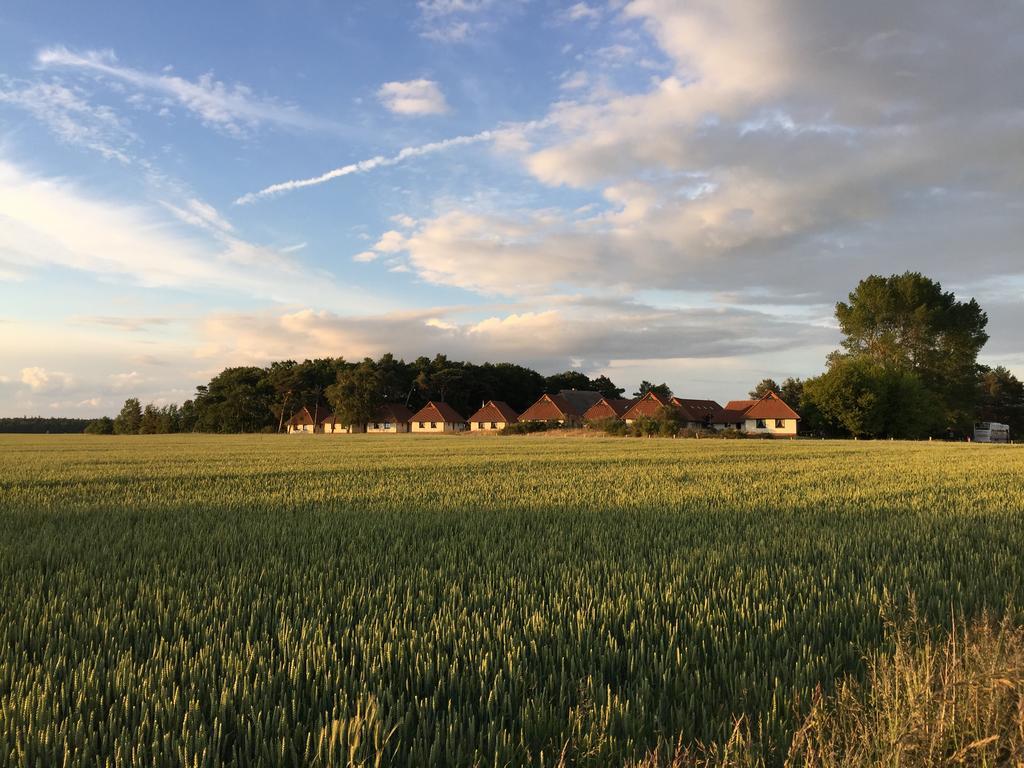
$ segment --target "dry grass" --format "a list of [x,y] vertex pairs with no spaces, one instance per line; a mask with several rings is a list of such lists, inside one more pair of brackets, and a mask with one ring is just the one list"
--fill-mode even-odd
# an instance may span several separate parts
[[[1008,617],[996,625],[984,618],[966,627],[960,625],[938,642],[923,621],[914,618],[894,628],[895,651],[870,657],[868,677],[862,685],[850,679],[831,697],[817,694],[810,713],[795,736],[783,765],[794,768],[866,768],[871,767],[930,768],[934,766],[1024,767],[1024,629]],[[758,768],[775,762],[761,758],[745,721],[737,721],[731,737],[724,745],[677,746],[668,758],[664,749],[638,764],[635,768]]]

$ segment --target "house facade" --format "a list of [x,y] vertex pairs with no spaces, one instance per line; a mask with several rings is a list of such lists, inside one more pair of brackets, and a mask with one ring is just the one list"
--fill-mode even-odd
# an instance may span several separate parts
[[372,420],[365,425],[366,433],[382,434],[393,433],[393,434],[409,432],[413,414],[410,409],[401,404],[383,404],[375,413]]
[[671,398],[664,398],[653,392],[648,392],[634,402],[624,413],[621,418],[628,424],[631,424],[638,419],[642,417],[651,418],[657,418],[661,412],[661,408],[671,407]]
[[727,403],[725,409],[735,421],[729,425],[734,425],[742,431],[749,434],[763,434],[780,437],[796,436],[798,430],[799,414],[788,405],[774,392],[769,392],[758,400],[738,400]]
[[319,431],[317,422],[313,415],[307,407],[303,406],[290,417],[286,423],[286,430],[288,434],[311,434]]
[[487,402],[469,418],[469,425],[470,431],[479,432],[497,431],[510,424],[518,422],[519,416],[505,401],[492,401]]
[[433,434],[456,433],[465,431],[467,426],[466,420],[447,403],[432,401],[410,417],[411,432],[415,434]]
[[562,390],[557,394],[544,394],[533,404],[519,416],[519,421],[533,421],[556,422],[563,425],[578,425],[583,423],[584,413],[602,399],[601,393],[581,390]]

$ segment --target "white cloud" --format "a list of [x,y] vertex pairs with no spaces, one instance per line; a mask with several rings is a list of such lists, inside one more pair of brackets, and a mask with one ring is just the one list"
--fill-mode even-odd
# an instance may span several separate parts
[[585,2],[578,2],[568,8],[564,13],[564,17],[571,21],[578,21],[582,20],[589,21],[596,21],[602,16],[601,9],[590,5]]
[[138,139],[126,122],[109,106],[91,104],[82,94],[58,82],[34,82],[16,81],[0,74],[0,102],[21,108],[47,127],[50,132],[62,142],[96,151],[104,157],[126,163],[131,162],[130,147]]
[[394,113],[404,115],[432,115],[446,113],[449,108],[443,93],[436,81],[421,78],[403,82],[394,81],[382,84],[377,92],[378,99],[385,108]]
[[328,123],[308,115],[295,106],[256,96],[250,88],[242,84],[229,85],[217,80],[208,72],[194,81],[166,73],[154,74],[120,64],[112,51],[87,51],[79,53],[60,46],[42,49],[37,56],[37,63],[44,68],[56,68],[92,74],[132,87],[140,91],[171,98],[206,124],[217,128],[232,136],[243,136],[250,130],[265,124],[296,129],[324,129],[330,127]]
[[144,377],[137,371],[130,371],[130,372],[111,374],[109,377],[111,388],[116,391],[122,391],[138,387],[145,381]]
[[57,371],[49,371],[41,367],[26,367],[21,370],[20,375],[21,382],[26,385],[34,392],[50,392],[65,389],[73,384],[73,377],[69,374]]
[[358,253],[353,257],[353,261],[363,263],[372,262],[378,258],[379,254],[371,250]]
[[290,297],[299,266],[282,253],[243,240],[231,233],[231,227],[212,207],[195,200],[178,210],[184,219],[199,227],[198,237],[182,231],[163,215],[160,207],[96,196],[69,180],[31,175],[10,162],[0,159],[0,273],[6,268],[24,277],[43,267],[54,266],[80,270],[101,276],[126,278],[142,286],[168,286],[197,290],[219,289],[267,297]]

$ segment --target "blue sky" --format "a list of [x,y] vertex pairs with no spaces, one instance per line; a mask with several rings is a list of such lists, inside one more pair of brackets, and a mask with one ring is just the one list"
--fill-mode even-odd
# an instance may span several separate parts
[[515,360],[551,372],[575,366],[632,387],[642,378],[666,380],[682,395],[723,400],[741,395],[763,376],[814,375],[838,340],[830,310],[864,275],[918,269],[981,301],[992,319],[984,361],[1024,372],[1022,135],[1024,12],[1018,2],[903,2],[644,0],[601,2],[435,0],[401,3],[51,3],[13,1],[0,12],[0,414],[111,414],[129,394],[160,403],[181,401],[220,367],[291,357],[446,354],[473,360]]

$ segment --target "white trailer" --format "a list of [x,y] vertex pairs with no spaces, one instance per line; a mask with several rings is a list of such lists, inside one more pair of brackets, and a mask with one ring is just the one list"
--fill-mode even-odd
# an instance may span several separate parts
[[993,422],[977,422],[974,426],[974,441],[981,443],[1009,443],[1009,425]]

